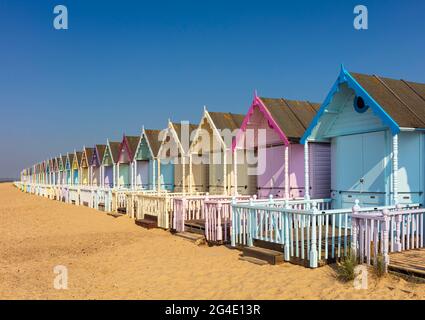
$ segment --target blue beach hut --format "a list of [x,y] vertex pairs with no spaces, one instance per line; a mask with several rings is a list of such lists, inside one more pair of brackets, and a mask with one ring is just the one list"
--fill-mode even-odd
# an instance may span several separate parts
[[372,207],[387,205],[417,203],[424,204],[425,164],[424,156],[425,134],[425,84],[370,75],[349,72],[342,67],[339,76],[317,114],[306,131],[301,141],[307,151],[310,143],[331,142],[331,195],[333,208],[348,208],[353,206],[357,198],[361,206]]

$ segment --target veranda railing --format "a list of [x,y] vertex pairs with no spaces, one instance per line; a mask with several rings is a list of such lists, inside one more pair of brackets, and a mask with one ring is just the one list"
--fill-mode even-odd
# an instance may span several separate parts
[[423,248],[425,244],[424,238],[425,234],[424,226],[425,210],[418,205],[398,206],[396,208],[379,210],[372,213],[364,213],[357,205],[353,207],[352,222],[352,248],[358,257],[361,263],[375,264],[380,254],[383,258],[386,269],[390,261],[389,253],[398,252],[414,249]]
[[[225,231],[223,236],[222,228],[231,229],[228,225],[230,221],[230,204],[233,197],[220,195],[206,195],[202,196],[196,195],[190,196],[174,197],[173,228],[178,232],[185,232],[185,222],[191,220],[201,220],[205,221],[205,234],[207,241],[227,241],[227,232]],[[241,196],[234,198],[240,201],[245,200],[245,201],[249,200],[250,196]]]
[[[162,192],[158,193],[143,193],[135,194],[133,198],[136,211],[136,218],[143,219],[146,215],[153,216],[157,217],[158,221],[158,226],[165,229],[169,229],[172,224],[172,215],[174,211],[174,203],[173,199],[177,197],[181,197],[187,195],[184,193],[179,193]],[[202,193],[198,193],[199,196]]]
[[[350,219],[353,209],[340,209],[334,210],[330,209],[331,199],[299,201],[285,201],[278,203],[270,203],[266,205],[259,205],[251,201],[247,204],[233,202],[232,208],[231,246],[253,246],[254,240],[260,240],[281,245],[285,261],[296,261],[313,268],[317,267],[321,260],[335,260],[348,255],[351,245],[351,236]],[[382,210],[400,210],[393,206],[373,208],[361,208],[357,206],[357,213],[361,213],[365,216],[370,216]]]

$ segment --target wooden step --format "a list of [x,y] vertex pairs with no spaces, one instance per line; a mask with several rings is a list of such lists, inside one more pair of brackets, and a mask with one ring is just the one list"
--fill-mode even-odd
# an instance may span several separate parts
[[201,219],[203,220],[189,220],[185,221],[185,231],[188,232],[195,233],[200,235],[204,235],[205,233],[205,220]]
[[274,265],[278,264],[283,263],[284,259],[282,251],[277,251],[258,247],[252,246],[254,247],[244,247],[242,251],[243,252],[243,256],[248,257],[252,257],[258,259],[263,260],[270,264]]
[[206,243],[204,235],[200,235],[195,233],[187,232],[177,232],[179,233],[175,233],[175,235],[184,239],[192,242],[196,244],[197,245],[201,245]]
[[127,212],[126,207],[119,207],[121,208],[117,208],[117,212],[124,214],[128,213]]
[[115,218],[118,218],[123,216],[123,214],[111,212],[109,212],[106,214]]
[[151,229],[156,228],[158,227],[157,222],[151,219],[147,219],[146,218],[142,219],[136,219],[135,222],[136,225],[143,227],[147,229]]
[[246,261],[254,264],[261,265],[268,265],[269,263],[267,261],[263,260],[248,256],[242,256],[238,258],[240,259],[238,260]]

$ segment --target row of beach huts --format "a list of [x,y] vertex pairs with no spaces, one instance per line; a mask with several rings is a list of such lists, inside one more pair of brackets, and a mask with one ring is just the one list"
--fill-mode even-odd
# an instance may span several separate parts
[[314,268],[355,253],[361,263],[374,264],[380,256],[388,267],[391,254],[424,248],[425,183],[425,84],[349,72],[342,67],[338,77],[323,103],[266,98],[255,95],[251,106],[245,115],[226,112],[210,112],[205,107],[199,124],[168,121],[167,127],[160,130],[143,129],[138,136],[124,135],[122,141],[111,141],[61,155],[36,164],[22,171],[20,180],[14,184],[23,191],[72,204],[86,206],[113,214],[126,214],[142,227],[169,229],[175,234],[197,242],[204,239],[211,245],[228,245],[242,250],[243,258],[249,261],[275,263],[286,261]]

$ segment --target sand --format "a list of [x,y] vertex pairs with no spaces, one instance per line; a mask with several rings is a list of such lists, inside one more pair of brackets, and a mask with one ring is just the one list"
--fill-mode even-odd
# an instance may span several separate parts
[[[351,283],[342,283],[336,279],[334,270],[328,266],[313,270],[287,263],[275,266],[260,266],[239,260],[239,252],[225,247],[198,246],[162,230],[146,230],[135,225],[133,220],[127,217],[114,218],[96,210],[62,203],[22,193],[9,184],[3,182],[0,186],[0,299],[425,299],[425,284],[415,284],[392,275],[379,280],[369,275],[368,290],[356,290]],[[54,288],[55,274],[52,269],[58,265],[64,265],[68,270],[68,290],[58,290]]]

